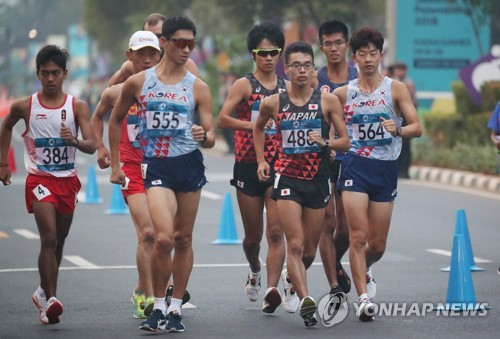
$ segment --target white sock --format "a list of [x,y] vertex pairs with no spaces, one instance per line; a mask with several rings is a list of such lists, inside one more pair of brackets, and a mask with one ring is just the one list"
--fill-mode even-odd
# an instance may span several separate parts
[[169,308],[168,306],[167,314],[170,314],[170,312],[174,312],[176,311],[180,316],[181,312],[182,299],[174,298],[172,296],[171,302]]
[[42,286],[38,286],[37,292],[38,296],[42,299],[46,299],[46,296],[44,290],[40,287]]
[[163,297],[159,298],[154,297],[154,305],[153,309],[159,309],[161,310],[164,315],[166,311],[165,299]]
[[369,298],[367,293],[364,293],[360,295],[359,298],[359,302],[360,302],[364,299],[371,299]]

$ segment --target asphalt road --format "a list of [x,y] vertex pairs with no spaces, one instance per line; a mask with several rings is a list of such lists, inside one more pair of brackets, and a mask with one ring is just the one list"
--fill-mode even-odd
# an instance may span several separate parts
[[[449,274],[439,270],[449,264],[457,209],[465,209],[476,264],[486,271],[472,273],[475,298],[478,302],[487,303],[491,308],[485,316],[445,316],[430,312],[423,316],[377,316],[374,322],[362,323],[356,318],[351,302],[357,299],[354,290],[349,295],[349,313],[344,321],[332,327],[305,328],[299,315],[286,313],[281,307],[272,316],[261,313],[262,299],[255,303],[249,302],[243,293],[248,268],[240,245],[211,245],[217,239],[223,197],[226,192],[231,192],[239,239],[243,233],[234,191],[228,182],[231,176],[233,160],[231,156],[204,151],[209,183],[205,186],[194,233],[195,264],[188,287],[192,297],[190,308],[183,309],[186,331],[181,334],[156,334],[181,336],[185,338],[286,338],[318,337],[395,338],[450,337],[459,338],[482,337],[497,338],[499,333],[500,277],[496,271],[500,261],[498,246],[500,235],[499,195],[405,180],[400,182],[386,254],[373,268],[377,284],[377,303],[430,303],[434,305],[446,302]],[[136,282],[135,255],[135,233],[129,215],[106,215],[112,192],[108,179],[109,172],[97,171],[98,187],[103,203],[94,205],[79,203],[66,246],[59,276],[58,296],[65,306],[61,324],[46,326],[38,324],[37,311],[31,301],[31,296],[38,284],[37,261],[39,242],[33,216],[27,214],[24,201],[24,172],[21,168],[10,187],[0,187],[0,338],[131,338],[151,335],[138,329],[140,321],[132,318],[131,294]],[[308,274],[309,291],[317,302],[327,293],[328,287],[318,255]],[[95,162],[95,157],[80,156],[80,175],[85,191],[88,165]],[[263,241],[261,258],[266,256],[267,248]],[[348,255],[343,259],[349,272]],[[21,150],[17,144],[16,153],[18,160]]]

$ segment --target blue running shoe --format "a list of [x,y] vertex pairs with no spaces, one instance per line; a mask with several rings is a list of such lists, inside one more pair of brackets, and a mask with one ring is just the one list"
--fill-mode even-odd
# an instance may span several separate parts
[[165,315],[163,313],[160,309],[154,309],[152,312],[145,321],[144,320],[139,328],[146,331],[152,332],[156,332],[160,329],[165,329],[166,319]]
[[185,328],[181,321],[182,319],[181,315],[177,313],[171,312],[170,312],[168,316],[166,327],[167,332],[184,332]]

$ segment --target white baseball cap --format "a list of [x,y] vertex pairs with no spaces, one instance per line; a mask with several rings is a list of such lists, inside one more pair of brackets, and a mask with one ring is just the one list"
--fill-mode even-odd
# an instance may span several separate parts
[[162,50],[160,48],[159,41],[156,35],[149,31],[137,31],[131,36],[129,43],[129,48],[135,51],[147,47],[151,47],[157,49],[158,51]]

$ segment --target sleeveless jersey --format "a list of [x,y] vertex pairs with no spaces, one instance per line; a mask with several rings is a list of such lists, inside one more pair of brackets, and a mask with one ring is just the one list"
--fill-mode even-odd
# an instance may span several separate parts
[[[259,113],[260,104],[262,99],[276,93],[281,93],[286,91],[285,81],[280,77],[277,78],[277,85],[274,89],[270,90],[264,87],[255,77],[253,73],[249,73],[244,76],[249,80],[252,87],[252,94],[248,100],[239,104],[235,109],[237,119],[245,121],[255,121]],[[253,139],[253,135],[252,131],[242,130],[235,130],[234,134],[235,156],[236,162],[256,162],[256,157]],[[264,147],[264,155],[267,162],[269,163],[273,162],[277,154],[276,131],[274,125],[272,129],[266,130],[266,135]]]
[[67,94],[64,102],[60,107],[54,108],[45,107],[40,101],[40,94],[36,93],[31,96],[29,109],[28,124],[28,128],[23,134],[25,148],[24,157],[24,161],[27,172],[35,175],[61,177],[72,177],[77,175],[77,170],[75,162],[75,158],[76,148],[65,141],[60,135],[61,123],[64,122],[65,126],[70,128],[73,135],[77,137],[77,132],[78,128],[74,110],[74,100],[73,96]]
[[[318,70],[317,74],[318,80],[318,89],[323,92],[327,92],[332,93],[336,88],[341,87],[347,85],[350,80],[354,80],[358,77],[358,73],[355,67],[348,66],[348,79],[346,82],[338,83],[334,83],[329,80],[328,75],[328,71],[326,65]],[[345,152],[336,152],[335,160],[343,160],[345,157]],[[329,131],[330,126],[328,126]]]
[[123,119],[122,126],[119,148],[120,163],[135,163],[140,164],[142,161],[142,155],[140,149],[138,127],[137,104],[134,104],[129,110],[125,119]]
[[156,66],[146,70],[144,83],[139,100],[138,122],[139,126],[139,139],[140,147],[143,157],[153,157],[157,158],[174,157],[189,153],[198,148],[198,143],[193,138],[191,129],[194,122],[194,111],[195,107],[193,91],[193,87],[196,77],[188,71],[181,81],[173,85],[168,85],[161,82],[157,76]]
[[376,90],[369,94],[365,94],[359,90],[359,79],[351,80],[348,85],[346,104],[344,108],[344,116],[351,143],[351,147],[349,151],[364,157],[382,160],[396,160],[400,154],[402,142],[402,137],[394,137],[382,127],[380,118],[392,119],[396,122],[397,126],[401,126],[402,118],[397,116],[394,110],[391,89],[392,79],[384,77],[380,85]]
[[325,122],[321,108],[321,92],[318,90],[314,90],[309,100],[305,105],[300,107],[295,105],[290,101],[288,93],[281,93],[279,96],[279,103],[278,118],[276,122],[277,127],[278,157],[274,166],[276,173],[295,178],[309,180],[326,177],[328,176],[327,167],[327,163],[322,161],[324,155],[316,144],[308,140],[308,133],[311,131],[316,131],[324,137],[328,137],[328,134],[325,135]]

